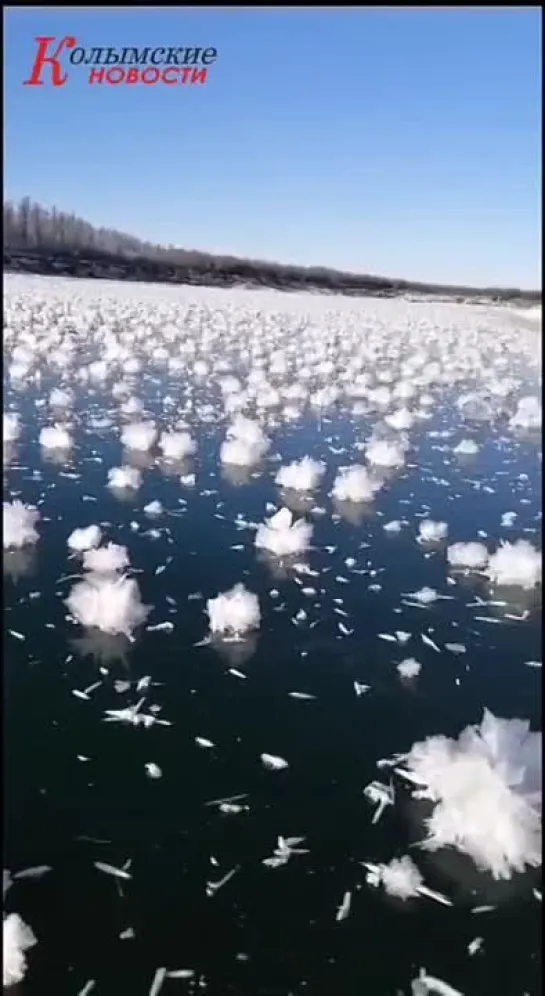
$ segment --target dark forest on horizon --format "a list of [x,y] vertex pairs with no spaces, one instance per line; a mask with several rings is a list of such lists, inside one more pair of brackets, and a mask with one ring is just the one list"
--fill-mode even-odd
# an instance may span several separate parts
[[5,271],[51,275],[224,287],[245,286],[297,291],[311,290],[356,296],[368,295],[394,297],[410,294],[438,296],[460,301],[478,298],[502,302],[533,304],[541,302],[541,290],[523,290],[515,288],[479,288],[430,284],[400,279],[344,272],[321,266],[305,267],[224,255],[214,255],[199,251],[155,244],[109,228],[97,227],[73,214],[53,208],[48,209],[26,197],[18,203],[3,202],[3,258]]

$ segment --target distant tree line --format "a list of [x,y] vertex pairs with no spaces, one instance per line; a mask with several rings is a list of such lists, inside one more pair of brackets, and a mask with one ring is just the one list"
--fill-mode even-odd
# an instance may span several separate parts
[[4,267],[29,272],[62,272],[75,276],[93,276],[231,286],[241,283],[285,289],[312,289],[356,295],[376,293],[391,296],[412,292],[463,298],[479,295],[501,300],[518,299],[532,301],[541,300],[541,291],[527,292],[511,289],[480,289],[432,285],[402,280],[343,272],[323,267],[302,267],[206,253],[151,243],[110,228],[94,226],[76,215],[53,208],[48,209],[25,196],[18,204],[3,202]]
[[[250,261],[240,261],[237,257],[217,256],[197,251],[181,249],[171,245],[162,245],[149,242],[110,228],[96,227],[74,214],[61,211],[56,208],[48,209],[26,197],[17,204],[4,202],[4,248],[10,250],[34,250],[84,253],[88,251],[114,257],[137,258],[163,261],[186,266],[196,266],[204,264],[220,269],[226,265]],[[256,263],[260,266],[270,266],[271,264]]]
[[17,205],[10,202],[4,203],[3,210],[4,232],[4,247],[8,249],[35,249],[49,251],[84,251],[89,250],[114,256],[123,255],[128,257],[138,255],[152,258],[168,253],[168,248],[155,245],[109,228],[94,226],[74,214],[61,211],[54,207],[50,210],[35,202],[25,196]]

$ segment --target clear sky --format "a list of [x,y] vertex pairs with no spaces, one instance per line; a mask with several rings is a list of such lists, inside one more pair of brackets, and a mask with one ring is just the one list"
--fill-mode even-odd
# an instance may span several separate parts
[[[113,227],[158,242],[285,262],[319,264],[398,277],[469,284],[541,285],[541,13],[538,8],[481,10],[312,9],[70,8],[7,9],[4,28],[5,196],[16,199],[26,194],[46,205],[72,210],[95,224]],[[62,89],[25,87],[36,53],[35,35],[71,35],[83,46],[215,46],[219,54],[206,86],[88,86],[88,70],[72,68],[69,82]]]

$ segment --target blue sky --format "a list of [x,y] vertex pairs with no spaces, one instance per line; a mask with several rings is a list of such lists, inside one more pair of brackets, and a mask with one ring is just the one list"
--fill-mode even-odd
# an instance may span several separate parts
[[[541,286],[541,13],[537,8],[516,10],[274,9],[48,9],[9,8],[4,19],[5,196],[16,199],[26,194],[43,203],[74,211],[93,223],[111,226],[158,242],[287,262],[325,265],[408,278],[459,283]],[[88,86],[88,70],[72,68],[69,83],[63,89],[24,87],[35,58],[35,35],[74,35],[81,46],[215,46],[220,54],[204,87]]]

